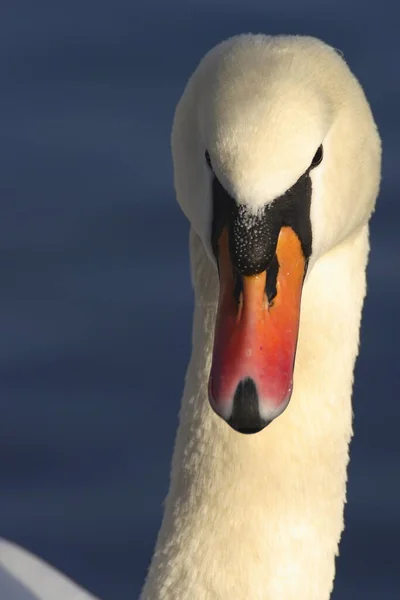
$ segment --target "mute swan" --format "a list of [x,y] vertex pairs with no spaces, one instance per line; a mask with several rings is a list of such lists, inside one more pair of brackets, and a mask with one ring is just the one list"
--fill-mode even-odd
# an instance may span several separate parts
[[[342,529],[349,441],[351,436],[351,394],[354,362],[358,351],[360,318],[365,292],[365,275],[368,253],[368,224],[378,192],[380,175],[380,140],[365,96],[340,55],[320,41],[309,37],[242,35],[221,43],[206,55],[190,80],[176,110],[172,139],[177,199],[191,224],[190,245],[195,302],[192,357],[188,368],[164,518],[141,600],[327,600],[332,590],[335,558]],[[89,600],[94,598],[37,559],[4,541],[0,542],[0,588],[2,600]]]
[[336,50],[311,37],[244,35],[225,40],[206,55],[189,81],[176,110],[172,136],[176,197],[191,224],[190,245],[195,304],[192,357],[188,368],[163,522],[141,600],[328,600],[332,590],[336,556],[343,523],[349,443],[352,431],[351,394],[355,359],[358,351],[360,319],[366,288],[365,275],[369,247],[367,226],[376,200],[380,178],[380,139],[364,92]]

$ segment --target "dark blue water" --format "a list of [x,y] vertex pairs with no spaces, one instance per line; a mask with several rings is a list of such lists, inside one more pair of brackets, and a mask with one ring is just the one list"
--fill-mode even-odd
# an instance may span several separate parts
[[400,94],[399,61],[400,57],[399,10],[394,2],[286,0],[236,0],[104,1],[4,0],[0,12],[0,391],[0,533],[36,552],[105,600],[126,600],[138,597],[161,518],[161,503],[167,491],[169,465],[190,341],[192,300],[189,280],[186,223],[175,204],[172,190],[169,135],[173,110],[188,76],[206,50],[225,37],[242,31],[314,34],[341,49],[367,91],[383,137],[385,153],[382,191],[372,225],[372,252],[369,273],[369,294],[364,314],[361,355],[357,368],[354,404],[356,436],[352,446],[346,532],[342,544],[334,599],[393,600],[400,597],[399,358],[400,253],[398,189],[400,184],[399,118]]

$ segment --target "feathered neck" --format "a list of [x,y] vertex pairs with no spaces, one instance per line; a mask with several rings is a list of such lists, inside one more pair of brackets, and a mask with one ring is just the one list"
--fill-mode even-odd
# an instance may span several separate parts
[[333,584],[335,561],[343,523],[349,443],[351,436],[351,394],[354,364],[358,349],[360,317],[365,291],[365,273],[368,251],[368,227],[364,227],[314,265],[304,286],[293,395],[287,410],[260,434],[245,436],[234,432],[213,413],[208,403],[207,386],[211,357],[218,288],[217,275],[195,234],[191,233],[191,260],[196,300],[193,331],[193,351],[187,374],[178,431],[172,465],[171,484],[156,548],[141,600],[315,600],[328,600]]

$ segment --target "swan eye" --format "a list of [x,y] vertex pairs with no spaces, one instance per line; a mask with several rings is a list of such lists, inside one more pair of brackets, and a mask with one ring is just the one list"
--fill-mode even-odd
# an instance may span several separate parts
[[213,169],[211,159],[208,151],[206,149],[205,154],[205,159],[208,166],[211,170]]
[[320,145],[315,154],[311,163],[310,168],[313,168],[319,165],[321,162],[323,158],[323,147],[324,146]]

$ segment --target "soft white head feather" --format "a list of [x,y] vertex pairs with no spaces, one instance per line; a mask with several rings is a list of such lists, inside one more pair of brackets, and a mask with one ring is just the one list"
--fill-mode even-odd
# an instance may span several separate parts
[[318,257],[342,241],[369,219],[378,191],[380,175],[380,141],[370,109],[362,89],[342,58],[333,48],[314,38],[293,36],[239,35],[219,44],[206,55],[192,76],[177,107],[172,134],[172,141],[177,199],[212,260],[211,241],[212,204],[211,199],[211,175],[204,158],[205,150],[209,152],[215,173],[226,190],[240,203],[255,211],[287,191],[308,168],[319,145],[323,143],[324,157],[320,166],[311,172],[312,188],[311,216],[313,240],[312,265]]

